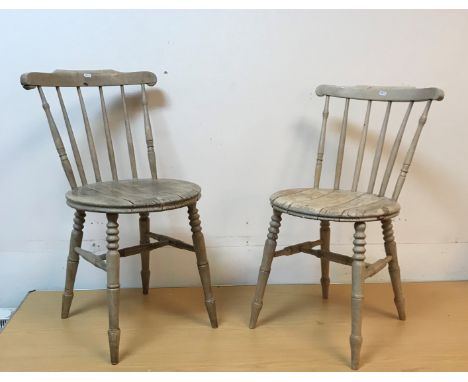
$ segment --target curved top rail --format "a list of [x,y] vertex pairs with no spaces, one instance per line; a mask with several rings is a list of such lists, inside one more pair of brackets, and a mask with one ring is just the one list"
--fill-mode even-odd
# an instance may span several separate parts
[[439,101],[443,100],[444,96],[443,90],[436,88],[393,87],[380,86],[347,86],[321,85],[316,88],[316,94],[319,96],[328,96],[361,100],[381,101],[402,102],[417,102],[433,100]]
[[49,87],[85,87],[133,85],[145,84],[153,87],[157,83],[157,78],[155,74],[149,71],[131,72],[121,72],[113,70],[91,70],[87,71],[77,70],[57,70],[51,73],[30,72],[22,75],[20,80],[23,87],[28,90],[38,86]]

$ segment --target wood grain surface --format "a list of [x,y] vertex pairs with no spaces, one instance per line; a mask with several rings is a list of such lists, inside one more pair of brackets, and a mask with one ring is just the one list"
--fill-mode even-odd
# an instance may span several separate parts
[[270,201],[273,207],[278,210],[293,215],[318,220],[322,218],[333,221],[372,221],[379,220],[385,217],[392,217],[398,214],[400,207],[396,201],[386,198],[363,192],[357,192],[341,190],[303,188],[301,189],[295,189],[283,190],[275,193],[270,197]]
[[[255,286],[216,287],[214,291],[217,297],[219,329],[211,329],[206,313],[200,288],[158,288],[143,296],[140,289],[121,289],[121,362],[113,367],[108,361],[108,343],[104,329],[107,324],[106,291],[75,291],[75,297],[68,320],[60,320],[61,292],[32,292],[0,336],[0,370],[65,371],[349,371],[350,294],[352,286],[331,284],[329,300],[322,299],[320,285],[269,285],[263,298],[265,303],[256,330],[248,330],[251,297]],[[360,371],[468,371],[468,282],[438,282],[434,283],[408,283],[404,285],[408,308],[406,321],[399,321],[394,306],[391,284],[366,284],[362,314],[366,320],[362,328],[365,345],[362,349]]]

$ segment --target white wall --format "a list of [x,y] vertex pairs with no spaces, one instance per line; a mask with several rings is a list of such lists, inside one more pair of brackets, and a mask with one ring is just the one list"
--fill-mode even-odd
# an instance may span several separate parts
[[[215,284],[254,284],[270,215],[268,196],[277,189],[311,185],[323,102],[313,91],[319,83],[437,86],[446,91],[445,101],[434,104],[400,200],[403,209],[395,224],[404,281],[468,279],[468,230],[464,221],[468,210],[466,156],[468,138],[466,89],[468,85],[468,13],[464,11],[64,11],[0,12],[0,16],[1,60],[0,218],[0,306],[16,306],[29,289],[62,289],[73,211],[65,205],[63,193],[68,189],[35,91],[26,92],[19,86],[19,74],[29,71],[112,68],[124,71],[147,69],[157,73],[159,82],[151,97],[160,176],[188,179],[200,184],[204,193],[199,205]],[[200,285],[193,254],[164,248],[151,258],[152,286],[177,286]],[[274,260],[271,283],[318,283],[320,262],[305,254]],[[279,242],[280,246],[318,237],[318,223],[285,216]],[[191,240],[185,210],[153,215],[152,230]],[[104,250],[104,216],[88,214],[84,246],[89,249]],[[81,261],[76,288],[104,288],[104,273]],[[338,251],[351,251],[352,224],[332,224],[332,247]],[[122,259],[122,283],[126,288],[139,286],[139,258]],[[383,254],[379,223],[368,224],[368,258],[375,259]],[[121,246],[137,243],[137,216],[121,217]],[[351,151],[357,147],[359,126],[364,114],[355,112],[346,155],[353,161]],[[332,265],[332,282],[350,282],[349,268]],[[327,146],[333,160],[337,133],[334,129]],[[333,176],[331,160],[325,167],[327,181]],[[387,281],[389,276],[383,272],[372,280]],[[350,179],[351,163],[345,166],[345,178]],[[72,113],[78,113],[76,100],[72,100]],[[133,129],[142,132],[137,119]],[[373,126],[378,129],[380,121],[376,118]],[[96,113],[92,122],[101,123]],[[399,123],[395,117],[392,133]],[[144,159],[143,150],[137,156]]]

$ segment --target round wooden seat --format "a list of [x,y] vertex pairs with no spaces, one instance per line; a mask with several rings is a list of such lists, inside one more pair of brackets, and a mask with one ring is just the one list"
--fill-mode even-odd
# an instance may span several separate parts
[[102,182],[86,185],[72,190],[66,193],[67,204],[75,209],[94,212],[119,213],[150,212],[175,209],[194,204],[201,197],[201,190],[199,186],[193,183],[185,181],[172,179],[142,179],[140,180],[126,180]]
[[380,197],[369,193],[340,190],[305,188],[283,190],[275,193],[270,197],[270,201],[273,208],[287,214],[312,219],[338,221],[373,221],[396,216],[400,210],[398,202],[385,197]]

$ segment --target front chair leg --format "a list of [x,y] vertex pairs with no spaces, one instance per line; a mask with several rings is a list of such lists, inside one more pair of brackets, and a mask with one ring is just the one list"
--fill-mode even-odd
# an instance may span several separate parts
[[119,232],[117,220],[118,218],[118,214],[112,213],[107,213],[107,228],[106,232],[107,248],[106,260],[107,268],[107,292],[109,319],[109,328],[108,333],[110,352],[111,363],[115,365],[119,362],[119,345],[120,339],[119,316],[120,283],[119,281],[120,255],[118,251],[119,245]]
[[384,244],[387,257],[388,256],[392,256],[392,259],[389,263],[388,267],[393,289],[394,295],[394,301],[398,312],[399,320],[406,320],[405,301],[402,290],[400,274],[400,270],[398,262],[397,251],[396,243],[394,237],[394,233],[391,219],[387,219],[382,221],[382,227],[384,240],[385,244]]
[[[322,290],[322,295],[323,299],[328,299],[328,294],[330,282],[329,273],[329,260],[321,258],[321,279],[320,279]],[[321,250],[326,251],[330,251],[330,225],[329,221],[320,221],[320,234]]]
[[363,287],[362,272],[364,267],[366,238],[365,232],[366,224],[363,222],[358,222],[354,224],[355,231],[353,244],[352,281],[352,327],[350,339],[351,353],[351,368],[355,370],[359,368],[360,360],[360,354],[362,342],[361,328],[362,326],[362,313]]
[[201,223],[200,218],[196,204],[195,204],[188,207],[189,220],[191,228],[193,243],[196,255],[199,273],[204,292],[205,304],[209,317],[212,328],[217,328],[218,326],[216,310],[216,302],[212,292],[210,274],[209,264],[207,259],[205,242],[201,227]]
[[[141,275],[143,294],[148,294],[149,288],[150,275],[149,262],[150,251],[146,250],[141,252]],[[139,223],[140,239],[140,244],[150,244],[150,238],[149,234],[150,230],[150,226],[149,213],[145,212],[146,213],[140,213]]]
[[62,298],[62,305],[61,318],[64,319],[69,317],[69,313],[73,297],[73,292],[76,275],[79,262],[79,256],[75,251],[75,247],[81,247],[83,235],[83,229],[86,215],[84,211],[75,210],[73,229],[71,233],[68,258],[67,261],[66,278],[64,292]]
[[270,272],[273,259],[277,244],[277,240],[281,223],[281,212],[274,210],[271,220],[266,241],[265,242],[262,261],[259,272],[255,295],[251,309],[251,314],[249,328],[255,329],[258,317],[263,305],[263,297]]

